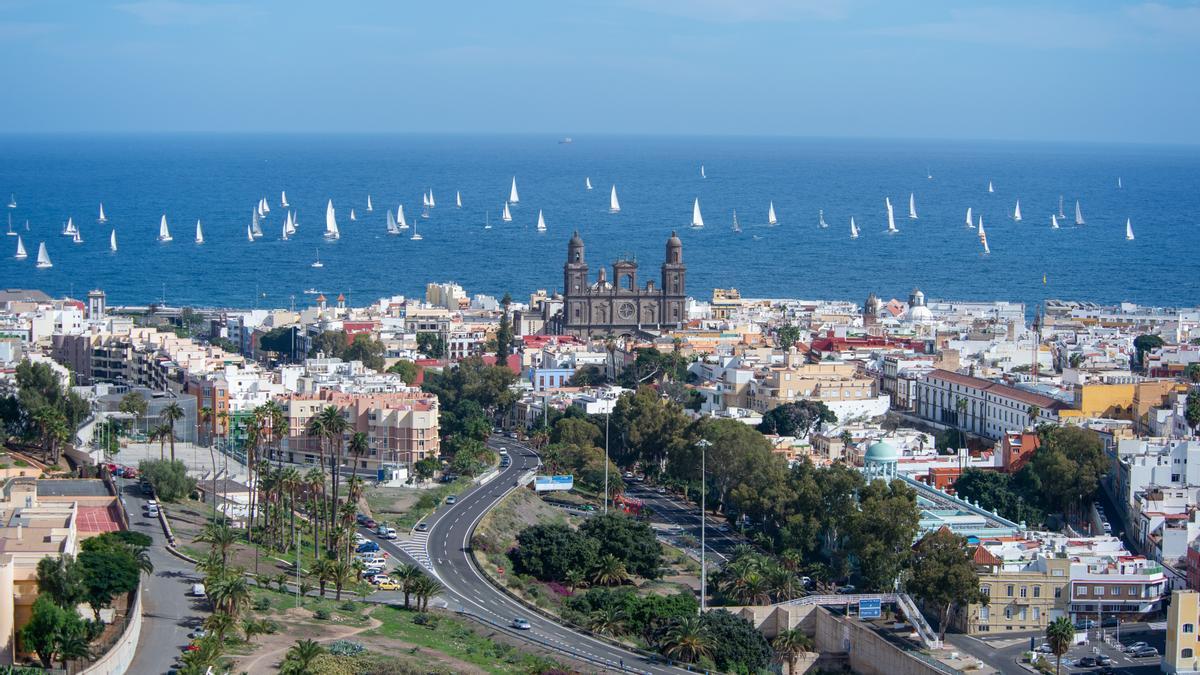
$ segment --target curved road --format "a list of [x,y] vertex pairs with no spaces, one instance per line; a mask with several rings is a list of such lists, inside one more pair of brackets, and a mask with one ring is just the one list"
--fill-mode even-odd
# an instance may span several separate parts
[[[644,673],[680,673],[686,671],[660,663],[653,663],[643,656],[555,623],[529,609],[492,585],[473,564],[470,543],[471,532],[482,517],[513,489],[520,478],[538,467],[540,460],[532,450],[510,439],[494,437],[487,444],[494,450],[507,449],[512,461],[498,476],[461,494],[453,506],[444,505],[423,521],[429,525],[426,564],[422,565],[431,571],[445,587],[442,597],[453,607],[503,627],[511,633],[604,669]],[[404,556],[421,564],[422,555],[412,555],[395,542],[379,539],[369,534],[391,554]],[[507,627],[515,617],[527,618],[532,626],[531,630],[519,631]]]

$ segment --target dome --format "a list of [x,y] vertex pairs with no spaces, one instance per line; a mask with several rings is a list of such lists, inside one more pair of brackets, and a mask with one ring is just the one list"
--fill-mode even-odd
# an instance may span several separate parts
[[927,307],[923,305],[910,306],[906,316],[911,322],[924,323],[930,322],[934,319],[931,310]]
[[871,444],[868,448],[864,456],[864,462],[896,462],[899,456],[895,447],[889,443],[881,440]]

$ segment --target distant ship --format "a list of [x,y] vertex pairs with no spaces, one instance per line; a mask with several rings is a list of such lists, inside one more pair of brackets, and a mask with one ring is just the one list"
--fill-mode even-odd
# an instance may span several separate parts
[[558,141],[559,144],[569,144],[573,143],[573,139],[570,137],[565,137]]

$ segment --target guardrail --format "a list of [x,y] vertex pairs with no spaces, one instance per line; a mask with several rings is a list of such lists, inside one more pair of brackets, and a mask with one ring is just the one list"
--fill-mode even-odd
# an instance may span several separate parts
[[518,635],[523,639],[539,644],[549,650],[569,655],[573,658],[599,666],[606,670],[615,670],[619,672],[634,673],[641,675],[653,675],[649,672],[626,666],[622,662],[616,665],[609,662],[570,650],[537,637],[531,634],[518,633],[510,627],[497,623],[478,615],[469,612],[464,609],[456,610],[456,614],[505,632]]

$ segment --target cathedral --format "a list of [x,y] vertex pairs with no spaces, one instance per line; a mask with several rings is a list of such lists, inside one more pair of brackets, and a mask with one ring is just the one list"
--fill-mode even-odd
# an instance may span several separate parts
[[673,231],[666,243],[665,260],[661,267],[661,278],[657,285],[654,280],[648,280],[642,288],[638,284],[638,263],[630,258],[613,262],[611,282],[602,266],[594,283],[590,281],[583,240],[576,231],[568,243],[564,277],[563,307],[554,327],[558,333],[584,337],[601,335],[626,336],[679,326],[686,320],[685,267],[682,258],[682,242]]

